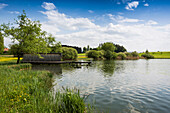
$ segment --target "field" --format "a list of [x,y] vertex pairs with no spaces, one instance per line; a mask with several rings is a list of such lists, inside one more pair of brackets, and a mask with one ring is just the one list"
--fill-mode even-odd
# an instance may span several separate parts
[[[150,54],[154,56],[154,58],[159,59],[170,59],[170,52],[149,52]],[[142,55],[142,53],[139,54]]]

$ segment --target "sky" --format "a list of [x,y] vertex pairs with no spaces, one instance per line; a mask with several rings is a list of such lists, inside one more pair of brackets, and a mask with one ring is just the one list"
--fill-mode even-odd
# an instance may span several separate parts
[[[22,12],[22,10],[25,10],[28,17],[32,20],[39,20],[42,25],[42,29],[52,34],[55,38],[57,42],[61,42],[63,45],[67,45],[83,47],[88,45],[93,48],[93,47],[97,47],[100,43],[108,42],[112,42],[117,44],[122,45],[129,51],[137,51],[141,52],[146,51],[147,48],[150,51],[170,51],[170,4],[170,0],[0,0],[0,24],[4,23],[13,22]],[[11,42],[10,38],[6,37],[5,40],[5,46],[8,47]]]

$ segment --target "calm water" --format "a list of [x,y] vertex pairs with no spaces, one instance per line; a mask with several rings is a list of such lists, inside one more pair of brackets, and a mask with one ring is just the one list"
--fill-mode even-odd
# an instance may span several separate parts
[[[95,105],[99,112],[122,113],[131,112],[136,113],[140,112],[144,113],[148,112],[149,113],[170,113],[170,59],[154,59],[152,60],[136,60],[132,61],[128,60],[118,61],[94,61],[92,65],[88,67],[84,66],[81,68],[72,68],[68,66],[48,66],[47,70],[50,69],[52,70],[49,70],[56,74],[55,77],[55,82],[58,84],[53,88],[57,89],[62,86],[72,88],[76,88],[80,89],[81,94],[89,95],[87,102],[95,102]],[[39,67],[42,69],[44,67]],[[37,67],[39,66],[34,66]]]

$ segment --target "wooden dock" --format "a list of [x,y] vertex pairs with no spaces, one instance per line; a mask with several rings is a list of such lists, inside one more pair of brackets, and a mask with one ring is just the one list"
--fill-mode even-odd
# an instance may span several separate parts
[[70,64],[78,64],[76,65],[81,64],[79,65],[83,64],[87,64],[89,65],[92,63],[89,61],[82,61],[84,62],[80,61],[21,61],[21,63],[25,63],[38,64],[67,64],[65,63]]

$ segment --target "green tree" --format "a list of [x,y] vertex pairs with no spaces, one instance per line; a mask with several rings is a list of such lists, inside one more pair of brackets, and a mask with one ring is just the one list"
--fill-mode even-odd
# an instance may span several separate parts
[[108,59],[106,60],[111,60],[113,57],[113,53],[109,50],[108,50],[104,52],[104,58]]
[[88,44],[87,46],[87,51],[91,50],[90,49],[90,46]]
[[119,45],[120,44],[114,44],[116,48],[115,51],[117,53],[122,52],[126,52],[127,51],[124,47]]
[[87,49],[86,47],[83,47],[83,53],[86,53]]
[[57,43],[52,46],[51,47],[51,53],[61,53],[61,49],[62,47],[61,42],[59,42]]
[[101,49],[107,51],[114,52],[116,48],[115,48],[114,44],[110,42],[105,42],[107,43],[102,44]]
[[139,57],[139,54],[135,51],[130,54],[134,57]]
[[4,50],[4,38],[0,30],[0,54],[2,54]]
[[[46,32],[41,30],[41,25],[39,21],[31,21],[27,16],[24,10],[22,14],[18,16],[18,20],[10,25],[10,24],[2,24],[4,32],[6,35],[11,37],[11,39],[13,42],[13,43],[17,42],[16,43],[14,47],[14,48],[18,48],[13,51],[18,55],[17,56],[18,58],[17,63],[21,62],[20,61],[20,57],[25,53],[33,54],[46,53],[50,51],[49,45],[51,45],[54,41],[54,37],[53,39],[52,35],[48,35]],[[10,50],[12,51],[14,50]]]
[[145,53],[148,54],[149,54],[148,48]]

